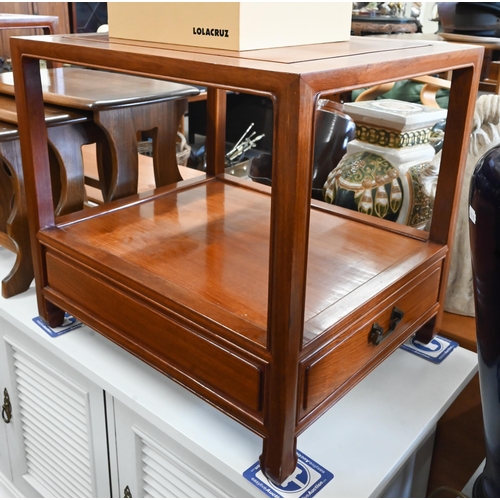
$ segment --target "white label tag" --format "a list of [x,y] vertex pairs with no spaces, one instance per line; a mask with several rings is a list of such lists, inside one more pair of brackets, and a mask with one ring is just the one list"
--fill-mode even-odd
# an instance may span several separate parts
[[472,206],[469,206],[469,217],[471,221],[475,224],[476,224],[476,213]]

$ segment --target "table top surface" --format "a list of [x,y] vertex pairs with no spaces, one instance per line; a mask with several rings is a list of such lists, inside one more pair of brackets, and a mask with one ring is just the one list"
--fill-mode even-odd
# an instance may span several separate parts
[[[380,495],[402,465],[414,452],[455,398],[477,371],[477,354],[458,347],[439,365],[398,349],[303,433],[298,437],[298,449],[334,474],[334,479],[317,493],[317,497],[365,498]],[[12,325],[12,329],[2,328],[1,335],[15,340],[16,328],[22,330],[37,345],[47,349],[123,403],[149,420],[161,430],[177,436],[181,443],[212,464],[217,463],[218,470],[236,483],[252,496],[263,496],[261,492],[241,476],[255,462],[261,451],[261,438],[114,344],[85,326],[56,338],[51,338],[31,320],[37,316],[35,289],[31,289],[8,300],[0,296],[0,316]],[[14,254],[0,247],[0,274],[5,275],[14,263]]]
[[[242,188],[224,182],[210,181],[176,193],[159,194],[136,204],[136,197],[115,202],[105,211],[100,207],[76,214],[58,220],[59,231],[48,234],[49,238],[61,239],[83,258],[92,260],[96,266],[103,262],[113,262],[112,266],[137,283],[148,283],[148,291],[163,302],[174,301],[209,318],[216,318],[217,323],[239,332],[261,345],[266,345],[267,319],[270,216],[271,195],[249,189],[254,183],[243,181]],[[442,246],[426,241],[422,231],[421,240],[313,210],[310,227],[310,237],[314,244],[309,247],[307,290],[305,314],[305,342],[311,341],[328,326],[342,322],[347,315],[372,299],[372,295],[386,293],[401,276],[405,276],[428,260],[435,261],[442,252]]]
[[490,49],[500,49],[500,38],[467,35],[463,34],[438,32],[440,33],[399,33],[379,35],[377,36],[381,38],[390,38],[394,40],[423,41],[440,42],[449,42],[481,46]]
[[[330,80],[335,73],[338,78],[340,71],[345,74],[348,81],[352,82],[351,75],[346,73],[357,68],[366,72],[367,60],[374,67],[386,65],[386,74],[393,78],[408,76],[408,67],[413,63],[415,74],[425,74],[441,68],[447,63],[452,67],[462,63],[467,64],[479,54],[477,47],[470,47],[416,40],[391,40],[375,37],[351,37],[350,41],[244,51],[235,51],[166,44],[110,39],[107,34],[37,36],[31,37],[12,37],[11,43],[22,46],[21,50],[37,58],[52,58],[85,65],[105,68],[109,67],[158,76],[166,75],[174,81],[184,81],[204,86],[208,83],[225,87],[232,86],[258,90],[282,86],[296,79],[296,75],[311,75],[310,85],[321,86],[325,79]],[[255,82],[248,80],[254,70],[267,73],[266,78],[262,78],[257,88]]]
[[[177,83],[125,74],[99,71],[84,68],[72,67],[41,69],[41,77],[45,103],[82,109],[99,109],[135,105],[193,96],[197,95],[201,92],[197,87]],[[14,83],[13,72],[0,73],[0,93],[14,95]]]
[[[48,105],[44,106],[46,125],[51,126],[63,124],[78,123],[90,120],[91,118],[84,113]],[[13,97],[0,94],[0,122],[6,122],[1,125],[9,124],[16,126],[18,122],[16,105]],[[3,127],[8,129],[13,127]],[[17,131],[17,126],[13,128]]]

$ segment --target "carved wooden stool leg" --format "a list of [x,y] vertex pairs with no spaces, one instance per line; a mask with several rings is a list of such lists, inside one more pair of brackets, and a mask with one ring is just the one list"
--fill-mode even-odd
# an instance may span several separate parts
[[102,194],[105,202],[110,201],[137,193],[138,181],[138,149],[136,133],[137,131],[133,119],[132,108],[121,108],[101,110],[94,117],[94,122],[102,128],[109,145],[109,151],[103,150],[103,153],[110,154],[111,160],[107,166],[112,172],[99,172],[106,178],[109,185],[108,191]]
[[6,233],[6,224],[10,214],[14,197],[14,193],[11,170],[4,162],[4,161],[0,159],[0,232]]
[[95,137],[93,136],[90,123],[82,123],[69,126],[58,126],[48,128],[48,135],[49,143],[57,159],[61,184],[61,189],[58,202],[55,211],[56,215],[62,215],[83,209],[85,198],[84,170],[81,146],[95,142]]
[[[6,125],[4,129],[5,136],[0,143],[0,155],[3,161],[1,165],[0,178],[1,213],[0,224],[0,244],[17,255],[11,273],[2,280],[2,296],[8,298],[23,292],[29,288],[34,277],[28,222],[21,153],[16,128]],[[49,145],[51,156],[55,160],[51,166],[56,174],[57,180],[53,186],[58,202],[55,211],[58,216],[83,208],[85,197],[84,176],[81,146],[95,141],[91,122],[55,126],[48,128]]]
[[[0,153],[10,171],[14,195],[12,208],[6,222],[6,233],[0,233],[0,244],[16,254],[16,261],[10,273],[2,281],[2,295],[7,298],[25,291],[29,288],[34,277],[29,234],[26,201],[24,187],[24,181],[19,140],[0,142]],[[7,180],[2,176],[2,182]]]
[[187,99],[177,99],[136,106],[100,110],[94,114],[94,122],[100,126],[107,140],[107,145],[101,144],[98,149],[98,153],[100,169],[99,175],[105,185],[104,200],[109,201],[136,193],[138,184],[137,134],[140,130],[153,139],[153,160],[156,186],[163,186],[182,180],[177,164],[176,149],[176,140],[180,122],[187,109]]
[[184,99],[178,99],[155,104],[154,106],[143,106],[141,129],[146,130],[151,126],[155,127],[150,132],[150,136],[153,140],[153,161],[156,186],[158,187],[167,185],[182,180],[177,164],[176,147],[177,132],[179,128],[180,121],[187,110],[188,102]]
[[96,188],[100,190],[104,201],[108,200],[105,194],[109,193],[113,179],[112,180],[113,170],[112,164],[113,156],[109,142],[106,138],[104,131],[97,127],[95,127],[94,134],[99,134],[96,138],[96,158],[98,175],[98,179],[95,179],[86,177],[85,180],[86,185]]

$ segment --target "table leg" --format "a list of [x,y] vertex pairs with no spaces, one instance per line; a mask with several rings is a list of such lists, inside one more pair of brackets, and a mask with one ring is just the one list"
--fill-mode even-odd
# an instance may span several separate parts
[[61,126],[51,127],[48,130],[48,137],[49,143],[57,159],[60,182],[60,191],[57,206],[54,212],[58,215],[62,215],[83,209],[85,198],[84,171],[82,152],[81,147],[86,144],[94,143],[95,139],[89,124],[69,124]]
[[180,181],[182,177],[179,171],[177,162],[176,149],[177,134],[182,119],[188,108],[188,103],[187,99],[175,99],[134,108],[134,119],[136,124],[145,134],[153,140],[153,159],[155,182],[157,187],[163,186]]
[[108,146],[100,146],[99,153],[100,175],[103,179],[105,184],[104,201],[110,201],[137,193],[138,183],[138,155],[137,136],[138,132],[143,132],[153,139],[153,158],[156,186],[163,186],[182,180],[177,164],[176,151],[176,140],[180,122],[187,109],[187,99],[175,99],[133,106],[95,111],[94,116],[94,122],[100,126],[106,138]]

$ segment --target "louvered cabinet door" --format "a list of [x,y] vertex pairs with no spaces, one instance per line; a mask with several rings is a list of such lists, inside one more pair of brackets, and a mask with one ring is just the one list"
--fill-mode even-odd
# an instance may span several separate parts
[[[10,459],[7,442],[7,437],[6,430],[4,424],[0,420],[0,485],[3,479],[8,482],[12,482]],[[2,392],[4,386],[2,384]],[[2,380],[0,377],[0,383]]]
[[0,489],[2,481],[12,482],[10,453],[7,442],[7,426],[9,425],[8,404],[8,391],[6,394],[8,375],[5,348],[5,344],[0,341],[0,405],[2,414],[2,418],[0,421]]
[[109,467],[103,391],[44,349],[22,342],[22,335],[17,335],[14,340],[6,336],[4,341],[9,379],[7,383],[12,407],[12,419],[6,428],[12,467],[13,484],[26,496],[33,497],[80,498],[110,496]]
[[114,404],[114,413],[119,491],[119,497],[128,494],[135,498],[202,498],[247,497],[248,493],[224,476],[211,464],[207,463],[167,434],[115,399]]

